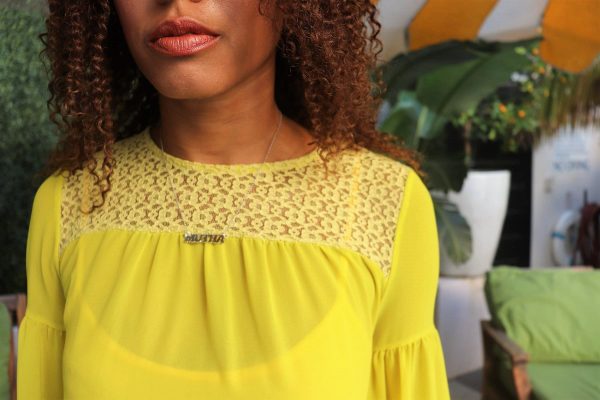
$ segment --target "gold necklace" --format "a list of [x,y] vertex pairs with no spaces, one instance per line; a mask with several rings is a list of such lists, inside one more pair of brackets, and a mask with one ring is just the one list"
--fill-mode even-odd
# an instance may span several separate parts
[[[182,215],[181,209],[178,197],[175,191],[172,183],[169,168],[166,166],[168,161],[163,146],[162,136],[159,132],[159,137],[165,168],[167,172],[167,178],[177,205],[177,209],[179,217],[183,222],[186,227],[182,236],[185,243],[191,244],[200,243],[206,243],[217,244],[224,243],[227,233],[226,235],[227,230],[223,229],[223,233],[194,233],[190,231],[189,227]],[[281,111],[278,125],[273,134],[269,147],[262,163],[264,164],[271,150],[273,144],[281,126],[283,116]],[[252,191],[255,187],[258,174],[254,173],[254,181],[252,185]],[[237,218],[240,209],[239,205],[233,219]],[[229,229],[229,223],[225,226]]]

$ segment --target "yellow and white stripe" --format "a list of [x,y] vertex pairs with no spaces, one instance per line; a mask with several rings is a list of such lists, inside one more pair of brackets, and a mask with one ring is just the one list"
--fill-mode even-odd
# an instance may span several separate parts
[[580,72],[587,68],[600,54],[600,0],[380,0],[378,4],[382,26],[382,39],[384,43],[383,59],[388,60],[398,53],[417,49],[448,40],[468,40],[477,38],[492,41],[512,41],[530,38],[540,35],[544,37],[540,48],[541,56],[548,62],[564,70],[572,72]]

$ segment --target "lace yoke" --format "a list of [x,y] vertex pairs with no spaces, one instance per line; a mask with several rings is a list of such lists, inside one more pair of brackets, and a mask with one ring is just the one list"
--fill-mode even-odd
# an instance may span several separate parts
[[[267,239],[317,243],[356,251],[377,264],[385,276],[389,275],[396,226],[409,167],[389,157],[362,148],[358,151],[346,151],[328,163],[328,175],[316,150],[294,159],[256,164],[211,164],[194,162],[163,153],[150,136],[147,127],[144,131],[115,143],[114,152],[116,163],[104,204],[90,214],[83,213],[80,207],[88,208],[97,192],[91,175],[83,169],[65,178],[62,194],[60,254],[72,242],[85,233],[113,229],[154,232],[173,232],[185,230],[186,226],[192,231],[217,232],[228,225],[227,236],[249,236]],[[179,218],[175,199],[169,185],[163,157],[167,158],[171,180],[177,192],[185,222]],[[256,175],[256,190],[249,191]],[[236,211],[237,219],[229,220]]]

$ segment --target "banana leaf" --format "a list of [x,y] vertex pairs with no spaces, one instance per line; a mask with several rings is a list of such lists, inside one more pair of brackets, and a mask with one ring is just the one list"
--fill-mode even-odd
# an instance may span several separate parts
[[451,202],[444,196],[437,193],[432,193],[432,198],[434,205],[439,240],[448,255],[454,263],[459,264],[465,263],[472,256],[472,236],[470,227],[465,219],[460,213],[457,206]]
[[442,132],[447,119],[436,115],[427,107],[418,101],[414,92],[406,91],[401,91],[398,100],[389,112],[383,122],[379,127],[380,131],[389,132],[401,137],[407,146],[417,149],[422,139],[432,139]]

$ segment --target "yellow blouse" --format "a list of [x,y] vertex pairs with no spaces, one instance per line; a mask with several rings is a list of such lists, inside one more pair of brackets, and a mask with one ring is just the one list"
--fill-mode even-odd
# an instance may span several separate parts
[[[18,400],[61,399],[95,400],[178,399],[334,400],[395,399],[449,399],[441,343],[432,318],[438,277],[438,241],[431,196],[418,175],[407,165],[364,148],[341,153],[324,167],[318,149],[294,159],[256,164],[204,164],[162,153],[146,129],[115,144],[114,155],[117,162],[105,204],[90,214],[80,212],[99,196],[90,173],[79,171],[72,175],[54,174],[45,180],[35,194],[27,244],[28,306],[18,334]],[[240,210],[224,243],[185,243],[181,236],[185,228],[168,183],[164,155],[181,204],[184,219],[194,233],[219,233],[231,211]],[[257,185],[254,191],[249,187],[257,173]]]

